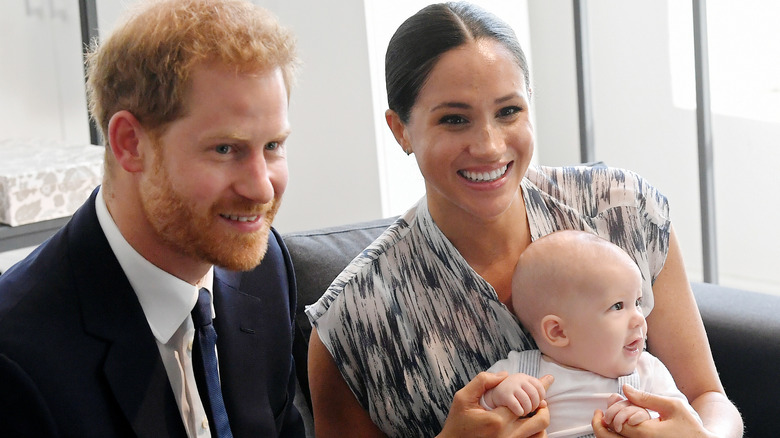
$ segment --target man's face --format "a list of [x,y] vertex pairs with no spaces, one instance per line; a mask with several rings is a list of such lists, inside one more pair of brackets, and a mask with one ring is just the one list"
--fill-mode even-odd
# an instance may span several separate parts
[[206,64],[196,68],[192,76],[190,93],[185,102],[185,115],[168,126],[157,142],[151,170],[141,177],[141,200],[145,214],[161,244],[183,256],[235,270],[249,270],[258,265],[265,254],[271,223],[279,207],[288,179],[285,144],[289,131],[287,115],[288,100],[282,73],[277,69],[248,74],[240,73],[217,64]]

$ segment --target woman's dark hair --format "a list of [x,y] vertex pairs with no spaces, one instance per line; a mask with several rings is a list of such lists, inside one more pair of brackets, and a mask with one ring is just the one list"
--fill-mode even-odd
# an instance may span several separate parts
[[389,108],[397,113],[403,123],[408,123],[411,110],[421,89],[441,55],[470,41],[482,38],[490,38],[504,45],[515,57],[524,74],[526,89],[530,91],[530,80],[527,62],[523,51],[512,28],[498,17],[474,5],[463,2],[452,2],[428,5],[402,23],[390,40],[385,60],[385,76]]

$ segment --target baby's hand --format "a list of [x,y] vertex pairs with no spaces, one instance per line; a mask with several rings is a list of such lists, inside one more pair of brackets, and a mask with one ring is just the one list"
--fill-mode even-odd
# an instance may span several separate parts
[[643,422],[652,418],[650,413],[647,409],[634,405],[621,395],[617,394],[612,394],[608,400],[609,407],[604,415],[604,424],[619,434],[621,432],[624,424],[635,426]]
[[541,402],[546,396],[545,388],[540,380],[531,376],[521,373],[511,374],[495,387],[485,392],[480,402],[483,408],[490,410],[500,406],[504,406],[510,409],[513,413],[519,417],[527,416],[538,408]]

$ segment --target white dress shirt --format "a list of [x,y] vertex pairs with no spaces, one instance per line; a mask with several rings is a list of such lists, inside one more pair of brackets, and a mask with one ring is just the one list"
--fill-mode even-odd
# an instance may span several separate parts
[[[116,225],[107,208],[101,187],[96,200],[96,209],[98,220],[111,248],[136,294],[155,339],[189,438],[207,438],[211,436],[206,414],[196,386],[192,362],[192,350],[194,335],[194,327],[190,313],[197,301],[199,287],[206,287],[211,293],[213,285],[213,267],[196,287],[155,266],[135,250],[125,239]],[[212,301],[212,316],[214,316],[213,299]]]

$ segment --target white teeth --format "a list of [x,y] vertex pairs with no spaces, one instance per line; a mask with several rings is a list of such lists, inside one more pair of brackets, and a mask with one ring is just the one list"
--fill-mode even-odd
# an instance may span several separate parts
[[258,216],[245,216],[225,215],[223,214],[222,216],[228,219],[241,222],[252,222],[256,220],[257,220]]
[[505,165],[501,168],[497,169],[490,172],[480,172],[460,171],[460,174],[467,179],[476,182],[488,182],[493,181],[499,178],[504,175],[509,165]]

